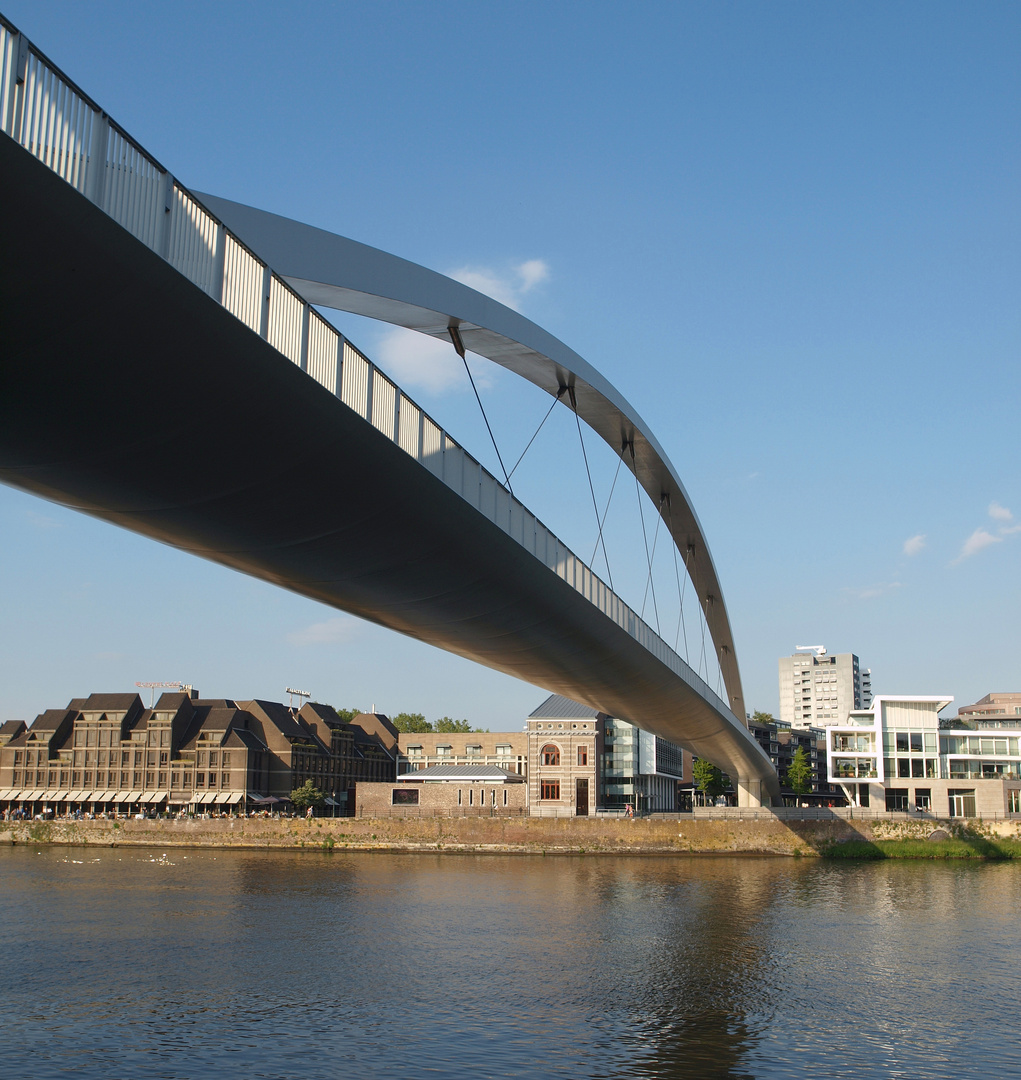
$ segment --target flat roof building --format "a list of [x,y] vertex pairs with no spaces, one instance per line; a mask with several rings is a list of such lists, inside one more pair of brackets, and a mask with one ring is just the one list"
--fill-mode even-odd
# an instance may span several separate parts
[[845,720],[851,711],[870,708],[872,697],[870,669],[861,669],[857,655],[850,653],[829,655],[824,646],[799,646],[793,655],[779,658],[779,682],[780,722],[794,728],[822,727]]
[[890,696],[878,695],[869,710],[853,711],[845,723],[827,727],[827,758],[830,781],[840,785],[853,805],[882,810],[918,812],[957,818],[1021,815],[1021,724],[1015,730],[979,735],[972,728],[941,728],[938,713],[954,701],[951,695]]

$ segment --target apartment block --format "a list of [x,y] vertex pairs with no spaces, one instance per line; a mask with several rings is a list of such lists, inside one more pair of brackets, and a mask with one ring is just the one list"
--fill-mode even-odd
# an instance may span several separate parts
[[878,696],[870,709],[852,712],[845,723],[827,728],[828,771],[831,782],[841,785],[851,804],[881,810],[918,812],[953,818],[1021,816],[1021,715],[1016,716],[1009,728],[1006,723],[994,733],[977,734],[975,728],[941,727],[938,713],[954,700],[949,696]]
[[872,697],[870,669],[861,669],[857,655],[850,653],[829,655],[824,646],[799,647],[793,655],[779,658],[779,683],[780,721],[796,729],[825,726],[845,720],[852,711],[870,707]]
[[170,812],[190,812],[207,806],[232,811],[287,803],[291,791],[308,780],[326,794],[330,813],[349,814],[356,783],[395,779],[397,734],[384,716],[364,713],[345,724],[330,706],[309,702],[296,711],[276,701],[204,699],[192,693],[164,693],[152,708],[145,708],[137,694],[94,694],[41,714],[30,726],[16,722],[3,725],[0,735],[0,807],[30,814]]

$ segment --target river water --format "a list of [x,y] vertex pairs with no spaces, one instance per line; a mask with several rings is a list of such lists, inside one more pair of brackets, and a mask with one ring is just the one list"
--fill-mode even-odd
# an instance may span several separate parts
[[0,973],[2,977],[0,1072],[4,1077],[184,1078],[484,1077],[913,1078],[1021,1075],[1021,866],[1013,864],[838,863],[755,857],[589,857],[344,854],[19,846],[0,849]]

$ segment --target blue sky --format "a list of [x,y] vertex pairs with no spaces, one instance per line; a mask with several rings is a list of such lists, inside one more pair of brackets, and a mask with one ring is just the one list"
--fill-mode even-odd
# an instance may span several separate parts
[[[859,653],[878,693],[951,693],[963,704],[990,690],[1021,690],[1021,537],[1019,185],[1021,8],[1011,4],[610,4],[606,3],[78,4],[2,0],[2,11],[185,184],[305,220],[459,277],[518,307],[600,368],[644,416],[677,467],[706,530],[730,610],[749,707],[777,709],[777,657],[804,643]],[[467,718],[491,729],[517,728],[542,692],[281,591],[6,488],[0,488],[0,718],[25,718],[91,690],[129,690],[136,680],[184,679],[210,695],[282,697],[285,685],[306,684],[321,701]],[[449,357],[353,316],[335,321],[468,448],[497,471],[470,388]],[[571,415],[558,408],[515,478],[515,490],[585,558],[596,543],[594,516]],[[481,362],[475,367],[504,456],[515,458],[546,410],[541,394]],[[645,578],[633,483],[614,491],[608,545],[617,590],[640,609]],[[676,588],[668,549],[659,548],[655,579],[665,638],[677,637]],[[601,502],[609,491],[615,458],[588,440]],[[152,414],[174,407],[172,389]]]

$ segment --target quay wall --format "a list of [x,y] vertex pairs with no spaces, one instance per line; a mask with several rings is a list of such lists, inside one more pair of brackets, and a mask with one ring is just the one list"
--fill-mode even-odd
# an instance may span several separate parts
[[[264,818],[0,822],[0,844],[47,843],[92,846],[123,846],[206,847],[417,852],[627,854],[746,854],[815,856],[844,841],[925,840],[938,828],[953,836],[961,833],[961,822],[874,820],[738,820],[566,818],[560,819],[480,817],[436,818],[394,818],[268,819]],[[991,838],[1021,839],[1021,821],[967,821],[969,832]]]

